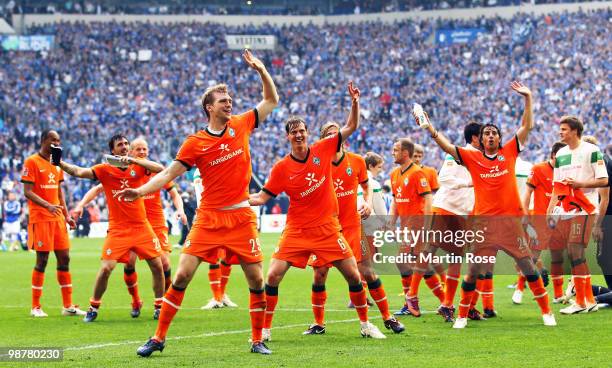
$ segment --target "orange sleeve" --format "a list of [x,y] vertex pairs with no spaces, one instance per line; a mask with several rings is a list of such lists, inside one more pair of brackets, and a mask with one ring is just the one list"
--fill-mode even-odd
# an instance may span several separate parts
[[34,184],[36,180],[36,172],[37,168],[35,162],[31,159],[29,158],[25,160],[22,174],[21,178],[21,182],[23,183],[27,183]]
[[196,156],[197,150],[196,140],[194,136],[190,136],[184,141],[177,154],[175,160],[178,161],[182,164],[189,170],[196,164]]
[[429,174],[430,172],[429,179],[429,183],[431,190],[435,191],[439,189],[440,187],[438,180],[438,175],[436,170],[432,168],[429,168]]
[[106,168],[104,164],[96,164],[98,165],[94,165],[91,169],[93,172],[96,180],[102,183],[106,176]]
[[425,175],[422,171],[417,171],[414,175],[414,180],[411,180],[411,183],[416,186],[416,191],[418,195],[423,196],[423,195],[431,193],[431,188],[427,179]]
[[327,156],[333,157],[337,152],[340,152],[342,143],[341,133],[339,131],[338,133],[322,139],[316,142],[315,145],[319,145],[321,148],[321,152]]
[[274,197],[283,192],[285,187],[285,178],[287,176],[283,174],[282,161],[275,165],[272,169],[268,180],[262,189],[262,191]]
[[246,112],[237,116],[237,119],[239,123],[245,125],[249,132],[253,130],[258,127],[259,123],[259,119],[258,112],[256,108],[253,108],[253,109]]
[[517,155],[521,152],[520,150],[518,138],[515,134],[512,139],[503,146],[503,151],[504,155],[511,156],[515,158],[519,156]]
[[358,180],[360,184],[366,183],[368,180],[368,176],[366,164],[364,159],[360,156],[356,156],[355,163],[355,164],[358,169]]
[[459,159],[459,163],[469,169],[470,165],[475,161],[474,156],[473,156],[475,152],[480,153],[479,151],[474,150],[470,150],[460,147],[456,147],[456,149],[457,155]]

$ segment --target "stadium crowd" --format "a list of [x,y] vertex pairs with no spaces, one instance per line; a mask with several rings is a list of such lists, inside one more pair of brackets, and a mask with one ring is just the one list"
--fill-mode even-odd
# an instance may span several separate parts
[[[252,136],[253,172],[263,183],[273,163],[288,152],[282,121],[291,115],[305,116],[314,132],[327,120],[345,121],[350,104],[345,91],[347,82],[352,79],[362,89],[362,128],[350,142],[351,150],[360,153],[373,150],[386,156],[385,174],[392,168],[391,146],[395,137],[407,136],[426,147],[424,163],[439,168],[443,154],[424,131],[412,129],[411,109],[414,102],[421,103],[439,128],[456,143],[461,144],[463,124],[471,120],[500,124],[507,139],[520,122],[522,103],[510,92],[509,84],[512,79],[522,80],[534,91],[536,125],[522,158],[533,162],[542,161],[557,134],[556,122],[563,114],[579,114],[586,123],[585,133],[594,135],[605,144],[612,141],[610,125],[612,50],[608,33],[611,10],[569,15],[565,13],[539,17],[520,14],[511,19],[485,18],[472,21],[404,21],[394,24],[370,23],[285,26],[253,26],[229,27],[216,24],[85,23],[42,25],[29,29],[31,34],[55,34],[55,48],[48,52],[0,52],[0,178],[3,191],[20,190],[19,175],[24,158],[36,151],[39,134],[46,126],[60,129],[66,160],[85,167],[100,162],[107,150],[107,139],[117,131],[134,138],[141,135],[148,139],[152,158],[166,164],[173,159],[183,138],[206,124],[198,99],[207,86],[226,81],[237,88],[233,112],[248,110],[260,99],[260,82],[242,62],[239,51],[227,51],[224,34],[274,34],[279,41],[275,51],[257,51],[277,83],[281,104]],[[479,27],[487,30],[473,44],[438,47],[430,42],[436,29]],[[93,183],[69,181],[69,204],[81,198]],[[152,50],[150,61],[140,61],[139,50]],[[515,38],[517,28],[524,25],[530,32]],[[180,183],[184,191],[190,186],[187,179]]]

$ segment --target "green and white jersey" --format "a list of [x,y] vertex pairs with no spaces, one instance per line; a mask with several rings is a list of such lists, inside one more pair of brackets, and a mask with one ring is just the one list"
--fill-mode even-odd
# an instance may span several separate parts
[[193,179],[193,184],[195,192],[197,207],[199,207],[201,201],[201,197],[204,189],[202,185],[201,175],[198,168],[195,168]]
[[[578,181],[583,181],[602,178],[607,178],[608,176],[602,153],[596,145],[581,141],[579,145],[573,150],[566,146],[557,151],[554,172],[554,182],[562,181],[567,178],[572,178]],[[596,208],[596,214],[598,211],[598,206],[599,202],[597,188],[580,188],[585,195]]]
[[[387,210],[384,201],[381,184],[375,179],[368,170],[368,184],[372,189],[372,211],[371,215],[387,215]],[[358,204],[358,208],[364,202],[363,195],[363,190],[361,186],[358,186],[357,197]]]
[[[522,199],[524,194],[526,190],[528,177],[532,169],[533,164],[518,157],[516,161],[515,167],[515,171],[516,179],[520,197]],[[533,195],[530,201],[529,209],[533,209]]]

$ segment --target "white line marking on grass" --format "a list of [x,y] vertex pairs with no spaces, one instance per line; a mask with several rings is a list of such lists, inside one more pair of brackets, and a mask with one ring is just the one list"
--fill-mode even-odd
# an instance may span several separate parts
[[[277,311],[298,312],[312,312],[312,308],[278,308]],[[130,305],[124,306],[102,306],[99,310],[130,310]],[[20,306],[18,305],[3,305],[5,306],[0,306],[0,308],[13,309],[31,309],[31,306],[27,305]],[[347,309],[325,309],[326,312],[353,312],[354,309],[345,308]],[[181,305],[181,310],[203,310],[199,307],[182,307]],[[235,308],[225,307],[221,309],[224,309],[238,311],[246,311],[246,308]],[[61,308],[61,306],[49,306],[44,309]],[[143,310],[147,310],[144,307]]]
[[[210,337],[226,335],[249,333],[252,329],[246,329],[242,330],[225,331],[217,332],[212,332],[194,335],[167,337],[165,341],[174,340],[180,340],[189,339]],[[121,342],[98,344],[75,347],[68,347],[63,350],[67,351],[75,351],[95,349],[108,347],[130,345],[143,343],[143,341],[125,341]],[[295,324],[276,327],[271,328],[274,330],[278,330],[309,326],[309,324],[300,323],[302,324]],[[331,321],[327,321],[326,324],[334,324],[354,322],[358,322],[360,320],[356,318],[355,319],[351,319]]]

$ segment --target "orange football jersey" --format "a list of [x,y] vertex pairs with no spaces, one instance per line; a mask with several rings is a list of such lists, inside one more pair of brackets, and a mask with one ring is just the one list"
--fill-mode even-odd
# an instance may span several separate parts
[[527,185],[533,188],[534,203],[533,214],[540,215],[546,215],[550,200],[552,195],[553,185],[553,174],[554,170],[548,161],[545,161],[534,165],[527,180]]
[[423,196],[427,194],[431,193],[431,188],[423,170],[418,166],[412,163],[402,172],[401,167],[397,167],[390,173],[392,191],[397,211],[397,215],[401,216],[418,215],[424,214],[424,206],[425,202]]
[[502,147],[494,157],[488,157],[482,151],[472,150],[456,147],[461,164],[467,168],[472,178],[475,196],[474,215],[520,215],[524,214],[519,195],[517,183],[515,177],[515,165],[518,154],[520,152],[518,138],[515,136]]
[[[166,226],[166,220],[163,211],[163,204],[161,198],[161,190],[156,192],[143,196],[147,220],[154,228]],[[147,183],[150,180],[157,174],[148,172],[143,179],[143,184]],[[172,181],[163,186],[166,191],[170,191],[176,185]]]
[[91,168],[97,180],[102,184],[107,202],[109,214],[109,229],[118,228],[124,228],[131,225],[147,223],[147,219],[144,204],[144,199],[140,198],[133,201],[120,201],[113,195],[126,188],[137,188],[142,185],[147,171],[141,166],[133,164],[129,165],[126,169],[121,169],[106,163],[96,165]]
[[318,141],[310,147],[305,160],[298,160],[290,154],[279,161],[273,166],[269,179],[262,190],[270,195],[275,196],[283,192],[289,196],[290,201],[285,228],[292,228],[299,229],[315,227],[338,221],[338,203],[334,189],[332,173],[332,163],[336,153],[340,151],[341,145],[341,137],[339,133]]
[[[63,171],[57,166],[53,165],[38,153],[28,157],[25,161],[21,181],[23,183],[33,184],[33,192],[44,200],[53,205],[59,205],[60,201],[59,197],[60,183],[64,180]],[[36,223],[54,221],[62,220],[63,214],[53,215],[46,209],[36,204],[32,201],[28,199],[29,217],[29,223]]]
[[432,167],[426,166],[421,166],[422,169],[427,179],[431,189],[433,192],[437,191],[440,187],[438,180],[438,174],[436,170]]
[[332,177],[339,208],[339,220],[342,227],[345,228],[360,226],[361,220],[357,210],[357,193],[359,184],[368,182],[368,177],[366,165],[364,158],[356,154],[349,152],[345,152],[338,162],[332,162]]
[[254,109],[240,115],[232,115],[225,128],[221,133],[217,135],[210,132],[206,129],[189,136],[184,142],[175,158],[189,169],[195,166],[200,170],[202,185],[206,190],[202,193],[201,202],[198,212],[208,209],[218,209],[230,206],[248,200],[249,192],[249,185],[251,178],[251,159],[249,147],[249,135],[258,125],[258,110]]

